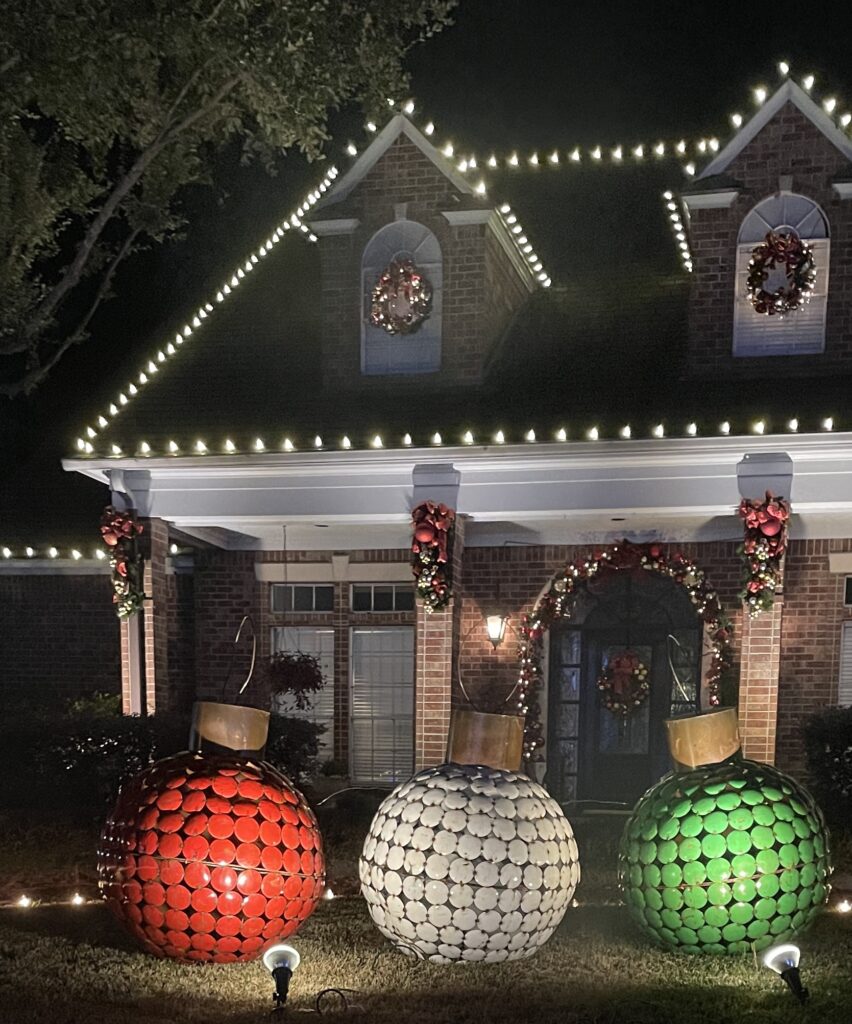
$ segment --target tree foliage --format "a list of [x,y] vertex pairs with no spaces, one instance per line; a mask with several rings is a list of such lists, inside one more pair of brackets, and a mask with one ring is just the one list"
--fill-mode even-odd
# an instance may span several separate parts
[[168,236],[182,226],[180,190],[187,183],[204,181],[216,150],[239,139],[245,159],[260,159],[271,171],[280,152],[296,148],[312,158],[319,156],[326,138],[328,112],[355,98],[374,114],[387,96],[400,96],[405,84],[402,62],[408,49],[444,27],[456,0],[413,0],[405,5],[367,0],[97,0],[0,0],[0,318],[0,391],[13,395],[35,387],[70,346],[85,339],[93,316],[109,293],[115,270],[132,251]]

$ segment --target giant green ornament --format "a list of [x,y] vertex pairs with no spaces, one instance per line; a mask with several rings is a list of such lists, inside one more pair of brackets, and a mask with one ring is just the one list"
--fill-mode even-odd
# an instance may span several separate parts
[[775,767],[744,759],[737,754],[721,763],[705,765],[667,775],[641,798],[624,830],[619,851],[619,880],[631,917],[656,943],[681,951],[736,954],[786,941],[810,925],[827,899],[830,870],[827,834],[822,814],[807,791]]

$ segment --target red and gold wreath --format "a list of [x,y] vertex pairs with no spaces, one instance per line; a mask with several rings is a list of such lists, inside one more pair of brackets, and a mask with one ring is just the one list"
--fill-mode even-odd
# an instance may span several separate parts
[[137,538],[144,530],[132,511],[119,511],[108,505],[102,515],[100,529],[102,540],[106,547],[110,566],[112,571],[113,599],[119,618],[128,618],[142,609],[144,599],[143,570],[143,561],[138,551]]
[[370,322],[373,326],[381,328],[393,335],[413,333],[430,315],[432,307],[432,286],[410,259],[398,261],[394,260],[381,275],[372,292]]
[[[784,315],[798,309],[807,302],[814,288],[816,277],[816,266],[812,250],[796,234],[770,231],[763,242],[753,250],[748,269],[747,287],[750,300],[756,312],[766,315]],[[784,283],[772,291],[765,287],[771,272],[776,270],[783,271]]]
[[416,589],[423,601],[426,612],[432,612],[447,605],[452,595],[452,583],[451,564],[452,532],[455,520],[455,512],[444,504],[427,501],[417,506],[412,512],[413,537],[412,548],[412,569],[416,582]]
[[740,595],[748,610],[750,616],[754,617],[773,606],[776,589],[780,586],[781,572],[781,559],[786,549],[787,529],[790,512],[789,502],[767,491],[764,500],[743,499],[737,511],[744,524],[744,540],[739,550],[743,560],[743,588]]
[[641,661],[635,652],[626,651],[610,658],[607,666],[597,681],[597,688],[601,693],[601,703],[610,712],[626,717],[634,712],[647,698],[650,691],[650,675],[648,667]]

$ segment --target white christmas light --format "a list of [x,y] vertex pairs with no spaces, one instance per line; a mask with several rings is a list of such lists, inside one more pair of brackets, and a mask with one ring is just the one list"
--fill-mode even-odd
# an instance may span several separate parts
[[2,553],[4,558],[8,559],[12,557],[12,552],[10,548],[5,545],[2,549]]
[[139,452],[144,455],[150,454],[151,449],[150,445],[144,439],[139,446]]
[[32,558],[35,554],[35,550],[31,547],[25,547],[25,553],[28,558]]
[[402,441],[403,445],[407,447],[411,446],[412,442],[412,438],[410,434],[406,433],[403,437]]
[[567,432],[564,428],[560,428],[556,433],[555,437],[558,442],[563,442],[567,441]]
[[285,438],[282,445],[283,450],[287,452],[291,452],[295,450],[292,442],[289,438]]
[[403,112],[409,116],[413,115],[415,108],[414,100],[410,99],[403,105]]
[[442,438],[440,433],[437,432],[433,434],[431,439],[431,443],[436,446],[440,446],[442,443]]
[[836,97],[830,97],[824,100],[823,105],[827,113],[832,114],[836,108],[837,102]]
[[346,146],[346,151],[350,156],[355,157],[358,151],[356,146],[351,142]]
[[687,425],[686,429],[686,433],[690,436],[697,436],[697,424],[694,422],[692,422]]
[[529,429],[525,435],[525,440],[530,443],[536,441],[536,435],[534,429]]
[[578,146],[570,154],[569,158],[573,162],[581,162],[581,152]]
[[593,441],[597,441],[599,438],[599,430],[597,426],[594,426],[588,430],[586,435],[589,440]]
[[173,440],[168,441],[168,449],[171,454],[177,454],[179,451],[179,445]]
[[95,558],[99,560],[105,560],[106,554],[102,548],[96,548],[95,551]]
[[652,431],[653,436],[656,438],[663,438],[665,435],[665,429],[663,423],[658,423],[660,424],[655,425]]
[[596,146],[591,152],[592,159],[599,160],[602,158],[602,151],[600,146]]
[[753,423],[752,428],[753,432],[760,435],[764,434],[766,425],[764,420],[758,420]]
[[734,127],[738,129],[742,126],[743,118],[741,114],[737,113],[733,113],[731,116],[731,121]]
[[619,432],[620,436],[624,439],[630,439],[632,433],[630,425],[624,425]]
[[505,444],[505,436],[503,430],[498,430],[494,436],[494,442],[499,445]]
[[758,105],[762,105],[766,100],[768,93],[766,87],[760,86],[753,90],[754,99]]
[[557,150],[554,150],[548,157],[549,162],[553,165],[559,165],[559,154]]
[[799,422],[797,418],[793,418],[789,420],[787,425],[789,430],[792,432],[796,432],[798,430]]
[[449,158],[453,156],[454,149],[452,143],[448,142],[445,146],[442,152],[444,156]]
[[207,447],[204,441],[199,439],[196,442],[194,447],[196,452],[199,454],[205,454],[207,451]]
[[111,453],[115,456],[120,456],[122,453],[120,446],[114,443],[111,446]]
[[808,92],[812,89],[815,81],[815,76],[812,74],[808,74],[802,81],[802,85],[805,91]]
[[720,424],[719,430],[721,434],[725,435],[729,435],[731,429],[729,421],[725,421]]
[[852,122],[852,113],[846,112],[840,117],[839,121],[841,126],[845,128],[849,126],[850,122]]
[[313,441],[313,445],[315,449],[321,449],[323,445],[322,437],[320,435],[316,435]]
[[341,447],[346,450],[351,449],[351,441],[348,436],[344,435],[341,442]]
[[260,452],[265,451],[265,444],[261,438],[256,438],[253,446],[255,451]]
[[832,431],[834,426],[834,422],[832,417],[826,417],[822,422],[822,429],[826,431]]
[[370,445],[374,448],[379,449],[383,447],[383,443],[382,439],[380,435],[376,434],[373,438]]
[[424,131],[427,136],[431,136],[434,132],[435,128],[434,123],[430,121],[425,127]]
[[32,905],[33,901],[28,895],[22,894],[17,901],[17,906],[25,909],[30,907]]
[[788,76],[790,69],[789,63],[782,60],[777,65],[779,72],[782,76]]
[[470,430],[468,430],[462,435],[462,440],[464,444],[470,445],[474,443],[474,436]]
[[841,913],[849,913],[852,909],[852,904],[848,899],[844,899],[837,903],[836,909]]

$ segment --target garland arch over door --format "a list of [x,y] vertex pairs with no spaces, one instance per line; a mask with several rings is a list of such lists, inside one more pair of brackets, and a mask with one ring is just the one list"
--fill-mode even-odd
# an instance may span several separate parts
[[[526,714],[525,755],[529,761],[540,762],[545,741],[541,717],[541,695],[545,642],[552,627],[566,627],[577,612],[578,602],[590,584],[596,586],[610,574],[625,572],[625,577],[633,575],[639,584],[651,581],[644,573],[663,578],[681,587],[695,612],[694,625],[703,632],[698,670],[702,708],[719,704],[719,678],[729,659],[730,624],[723,614],[719,597],[703,570],[679,552],[670,554],[664,546],[657,544],[638,545],[625,541],[608,549],[591,552],[584,560],[571,564],[554,575],[538,599],[532,611],[523,617],[519,652],[520,666],[517,690],[517,710]],[[595,655],[605,665],[614,648],[603,645],[606,636],[601,630],[606,623],[598,616]],[[672,662],[667,640],[664,648],[657,647],[657,660]],[[577,669],[584,661],[587,678],[591,663],[584,654],[575,658]],[[586,694],[587,719],[591,705]],[[689,711],[685,704],[678,711]]]

